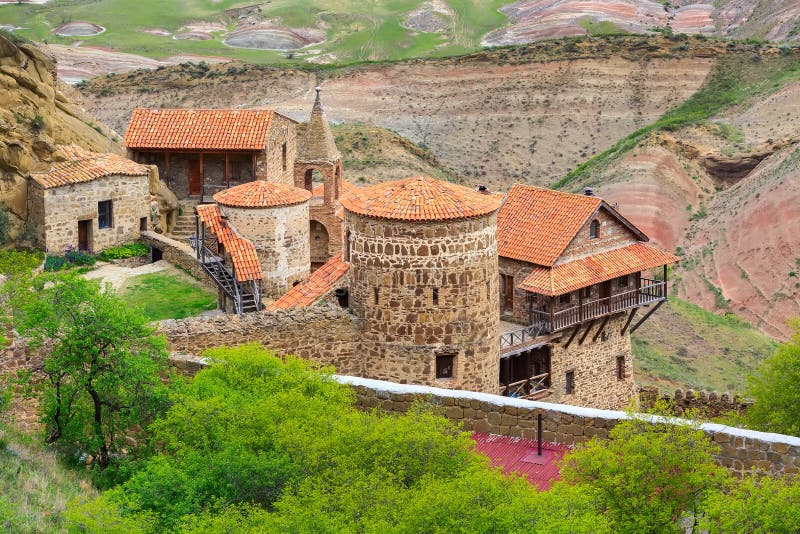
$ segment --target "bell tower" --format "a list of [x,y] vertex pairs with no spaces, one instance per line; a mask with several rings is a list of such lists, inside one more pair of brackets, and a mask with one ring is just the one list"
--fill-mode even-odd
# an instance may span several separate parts
[[332,257],[341,255],[342,233],[342,220],[335,215],[341,206],[339,199],[342,193],[343,170],[341,154],[337,147],[321,101],[321,87],[315,87],[316,96],[309,120],[299,144],[294,167],[294,183],[296,187],[311,191],[313,195],[310,206],[311,267],[312,271]]

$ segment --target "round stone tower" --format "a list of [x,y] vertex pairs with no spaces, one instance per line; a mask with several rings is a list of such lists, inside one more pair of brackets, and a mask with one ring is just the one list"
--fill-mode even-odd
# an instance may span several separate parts
[[277,184],[261,180],[256,180],[217,193],[213,197],[234,230],[254,244],[263,270],[263,294],[276,299],[295,283],[308,276],[310,268],[309,208],[310,192],[288,185]]
[[370,377],[405,383],[425,384],[494,393],[499,391],[499,335],[497,227],[496,214],[501,200],[460,186],[426,177],[416,177],[360,189],[342,197],[345,220],[344,259],[350,262],[350,300],[352,311],[362,319],[362,346],[365,374]]

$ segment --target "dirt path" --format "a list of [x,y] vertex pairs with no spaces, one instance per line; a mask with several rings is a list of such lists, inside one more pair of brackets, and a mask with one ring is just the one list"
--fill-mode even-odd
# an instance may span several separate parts
[[85,274],[84,277],[88,279],[98,279],[105,283],[110,283],[114,289],[118,292],[122,290],[130,278],[141,275],[168,270],[179,272],[174,266],[163,260],[134,268],[121,266],[109,263],[102,265],[98,268]]

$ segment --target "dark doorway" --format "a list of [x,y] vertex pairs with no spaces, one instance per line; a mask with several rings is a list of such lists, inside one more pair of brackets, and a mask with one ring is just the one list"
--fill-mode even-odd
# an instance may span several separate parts
[[202,194],[202,179],[200,165],[200,160],[191,160],[189,163],[189,194],[193,196]]
[[601,283],[599,287],[599,297],[601,301],[601,309],[608,311],[610,306],[611,288],[611,281],[606,281]]
[[163,259],[163,254],[162,250],[154,247],[152,247],[151,250],[151,254],[152,262],[154,263]]
[[502,311],[513,311],[514,289],[514,280],[513,276],[501,274],[502,304]]
[[89,251],[91,243],[91,220],[84,220],[82,221],[78,221],[78,249],[84,251]]

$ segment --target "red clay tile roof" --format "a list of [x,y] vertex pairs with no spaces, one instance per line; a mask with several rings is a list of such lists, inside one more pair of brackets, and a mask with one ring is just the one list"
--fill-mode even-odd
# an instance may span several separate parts
[[288,185],[278,184],[262,180],[254,180],[216,193],[213,197],[216,202],[226,206],[246,208],[259,208],[287,206],[304,202],[310,199],[312,195],[309,191]]
[[342,196],[341,203],[350,212],[377,218],[412,221],[431,221],[469,218],[490,214],[499,208],[502,200],[490,195],[485,195],[465,187],[423,176],[419,176],[358,189],[352,193]]
[[[358,190],[358,187],[348,182],[343,180],[341,183],[341,196]],[[324,197],[325,184],[319,184],[312,189],[312,193],[314,197]]]
[[33,179],[46,189],[67,185],[88,182],[99,178],[116,175],[135,176],[149,176],[149,171],[148,167],[136,163],[122,156],[106,153],[95,153],[74,145],[59,148],[59,153],[67,160],[58,162],[52,165],[49,171],[30,174]]
[[557,265],[551,268],[536,267],[518,287],[523,290],[548,296],[556,296],[621,276],[676,262],[680,260],[675,256],[645,243],[640,242],[631,245]]
[[505,474],[517,473],[527,478],[530,484],[536,486],[541,491],[549,490],[553,481],[559,480],[560,462],[566,452],[570,450],[569,446],[546,442],[542,443],[542,457],[537,456],[537,440],[474,432],[471,437],[476,443],[476,450],[490,458],[493,467],[500,467]]
[[498,251],[500,256],[551,267],[589,218],[602,205],[602,199],[598,197],[572,194],[528,185],[517,184],[512,187],[498,215]]
[[348,271],[350,264],[346,262],[340,257],[335,257],[323,265],[302,282],[291,289],[268,307],[269,311],[309,306],[328,293],[334,286]]
[[273,110],[237,109],[145,109],[139,108],[133,110],[130,122],[125,134],[125,144],[130,149],[216,150],[232,150],[255,151],[264,150],[267,144],[269,129],[274,114]]
[[222,217],[221,213],[217,205],[208,204],[197,206],[196,210],[201,221],[209,228],[231,257],[237,279],[240,282],[263,279],[263,271],[253,243],[237,234]]

